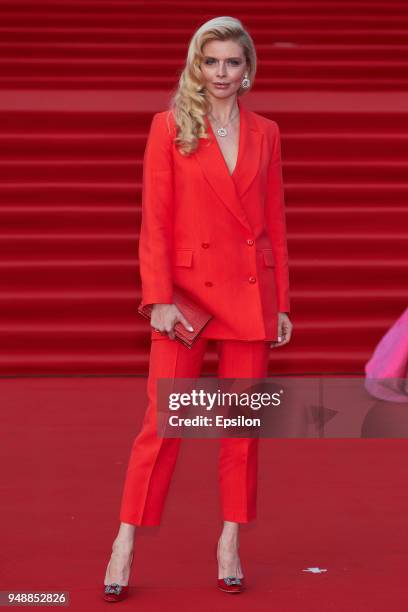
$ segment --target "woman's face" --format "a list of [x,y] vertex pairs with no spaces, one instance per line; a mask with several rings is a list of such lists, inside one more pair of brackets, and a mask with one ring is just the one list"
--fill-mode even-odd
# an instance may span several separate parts
[[[236,93],[240,87],[245,73],[248,69],[245,58],[244,52],[242,46],[237,42],[230,40],[224,41],[214,40],[206,43],[203,48],[203,54],[204,56],[200,65],[203,79],[203,84],[209,93],[215,97],[220,99],[227,98]],[[224,84],[224,86],[218,86],[218,84]]]

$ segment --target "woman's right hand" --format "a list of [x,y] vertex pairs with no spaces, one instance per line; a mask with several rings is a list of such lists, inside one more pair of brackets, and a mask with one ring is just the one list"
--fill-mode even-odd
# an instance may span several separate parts
[[170,339],[174,340],[175,336],[174,327],[177,322],[181,322],[188,331],[194,331],[193,328],[175,304],[154,304],[152,310],[150,325],[156,330],[164,334],[167,333]]

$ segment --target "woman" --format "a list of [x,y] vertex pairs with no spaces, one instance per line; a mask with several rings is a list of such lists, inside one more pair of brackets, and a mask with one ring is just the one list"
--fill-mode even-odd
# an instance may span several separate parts
[[[205,23],[195,33],[190,42],[186,64],[170,109],[154,114],[144,156],[142,218],[139,251],[143,303],[153,304],[149,374],[147,385],[148,403],[142,429],[133,443],[123,494],[120,516],[121,522],[105,577],[104,599],[115,601],[125,598],[133,555],[135,528],[142,525],[159,525],[164,503],[180,445],[180,438],[159,438],[154,427],[157,378],[191,378],[199,376],[208,339],[216,339],[219,358],[218,377],[266,378],[269,348],[288,344],[293,326],[289,319],[289,286],[279,130],[275,122],[246,109],[239,99],[252,85],[256,69],[256,57],[253,41],[238,19],[220,16]],[[240,592],[244,587],[239,555],[239,524],[254,520],[256,513],[257,439],[225,438],[220,441],[219,475],[224,525],[218,543],[218,587],[227,592]],[[214,315],[190,350],[175,339],[174,326],[179,321],[189,330],[190,324],[173,302],[173,283],[186,291]]]

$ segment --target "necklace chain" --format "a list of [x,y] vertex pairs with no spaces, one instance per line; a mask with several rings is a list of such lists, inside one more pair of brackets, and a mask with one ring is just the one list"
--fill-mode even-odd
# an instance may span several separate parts
[[[227,123],[223,126],[218,127],[216,131],[219,136],[224,137],[229,133],[226,129],[226,128],[231,122],[239,113],[239,108],[238,111],[231,117]],[[210,112],[210,116],[215,122],[219,123],[215,117]]]

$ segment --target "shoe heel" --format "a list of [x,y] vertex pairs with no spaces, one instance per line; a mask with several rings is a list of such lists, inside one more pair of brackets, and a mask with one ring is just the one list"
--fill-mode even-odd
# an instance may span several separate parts
[[[129,585],[121,585],[114,582],[103,586],[103,592],[102,597],[104,601],[109,602],[116,602],[121,601],[127,598],[129,594]],[[133,563],[134,553],[132,552],[129,575],[129,579],[130,581],[131,572]]]
[[[225,578],[217,578],[217,588],[224,592],[233,594],[237,593],[241,593],[245,590],[246,586],[244,578],[238,578],[233,576],[229,576]],[[215,548],[215,555],[218,568],[218,557],[219,541]]]

